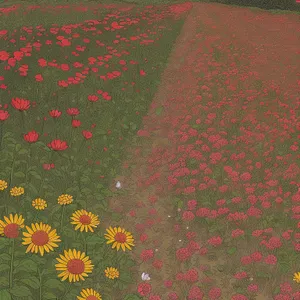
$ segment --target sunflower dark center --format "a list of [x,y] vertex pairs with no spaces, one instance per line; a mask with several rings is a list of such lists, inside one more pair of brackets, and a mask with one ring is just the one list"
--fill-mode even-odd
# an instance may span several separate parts
[[47,233],[48,232],[42,231],[44,230],[40,230],[35,232],[34,232],[31,239],[33,244],[38,246],[42,246],[46,245],[49,241],[49,237]]
[[67,270],[72,274],[80,274],[84,273],[85,266],[83,261],[79,259],[71,259],[67,264]]
[[91,224],[91,217],[87,215],[82,215],[82,217],[81,215],[79,219],[80,223],[82,223],[83,225],[87,225]]
[[11,238],[17,238],[19,234],[19,226],[17,224],[13,223],[6,225],[4,229],[4,233],[6,237]]
[[85,299],[88,300],[98,300],[98,298],[96,296],[92,295],[89,296]]
[[124,233],[118,232],[115,236],[115,241],[119,242],[120,243],[125,243],[127,239],[126,234]]

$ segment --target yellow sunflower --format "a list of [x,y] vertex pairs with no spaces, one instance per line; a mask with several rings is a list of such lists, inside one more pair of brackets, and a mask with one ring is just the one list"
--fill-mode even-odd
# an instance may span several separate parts
[[68,194],[63,194],[59,196],[58,199],[58,204],[63,205],[67,205],[72,203],[73,201],[73,196],[72,196]]
[[11,196],[15,196],[16,197],[21,195],[24,194],[24,188],[22,187],[15,187],[11,188],[10,192]]
[[79,300],[102,300],[102,298],[100,294],[96,291],[91,288],[86,288],[88,289],[82,289],[81,293],[80,293],[81,295],[76,297]]
[[127,247],[128,250],[132,250],[131,246],[134,246],[134,239],[131,233],[126,231],[124,228],[119,227],[115,227],[113,228],[110,226],[107,230],[106,228],[107,234],[106,232],[105,237],[108,241],[107,244],[111,244],[112,242],[112,249],[116,248],[118,252],[120,248],[124,251],[125,251]]
[[8,183],[6,181],[2,180],[0,180],[0,189],[1,191],[5,190],[8,186]]
[[22,215],[15,214],[14,217],[11,213],[9,216],[9,217],[4,216],[4,221],[0,220],[0,236],[5,236],[8,238],[17,238],[19,235],[19,228],[24,228],[24,220],[22,216]]
[[119,273],[118,269],[111,267],[107,267],[104,272],[105,272],[105,276],[110,279],[114,279],[119,277]]
[[37,210],[43,210],[47,207],[47,203],[44,199],[38,198],[33,200],[32,201],[32,206]]
[[297,282],[295,283],[300,283],[300,272],[296,272],[295,274],[294,272],[294,276],[293,281]]
[[56,229],[52,229],[50,225],[41,222],[39,223],[31,224],[31,228],[27,226],[26,227],[27,232],[23,232],[23,240],[22,244],[26,246],[27,245],[26,253],[30,252],[33,253],[38,253],[38,251],[42,257],[45,251],[48,253],[51,251],[54,251],[54,248],[58,247],[58,242],[61,242],[60,238],[57,234]]
[[92,273],[93,268],[94,266],[88,256],[84,252],[78,251],[75,249],[71,250],[70,248],[68,251],[64,249],[64,255],[60,254],[60,258],[55,258],[59,263],[55,265],[57,271],[63,271],[57,276],[63,279],[60,280],[64,281],[68,278],[69,282],[75,282],[86,279],[83,277],[88,277],[88,273]]
[[94,229],[92,228],[96,228],[100,223],[98,216],[95,215],[90,212],[87,212],[87,211],[83,209],[75,211],[72,215],[71,218],[72,222],[70,223],[77,226],[75,226],[75,230],[81,229],[79,230],[82,232],[84,231],[87,232],[89,231],[94,232]]

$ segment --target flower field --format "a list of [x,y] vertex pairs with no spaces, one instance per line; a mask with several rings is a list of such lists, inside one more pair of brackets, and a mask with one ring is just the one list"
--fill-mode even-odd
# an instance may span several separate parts
[[299,109],[299,17],[213,4],[186,3],[181,5],[133,6],[90,4],[52,6],[18,5],[0,9],[0,153],[0,300],[147,300],[217,300],[253,300],[257,299],[300,300],[300,224]]
[[[175,18],[168,7],[139,9],[100,5],[87,7],[75,5],[63,7],[16,6],[12,8],[1,9],[0,54],[1,67],[0,82],[1,105],[0,112],[0,144],[1,148],[0,189],[1,194],[0,211],[0,299],[78,299],[83,300],[118,299],[126,286],[133,281],[131,274],[135,260],[128,254],[136,244],[130,228],[118,226],[120,215],[109,210],[108,199],[113,193],[111,186],[123,159],[124,147],[135,133],[152,100],[160,76],[183,20],[179,15]],[[124,299],[139,299],[138,295],[128,293]],[[20,20],[14,24],[9,22],[16,19]],[[72,16],[65,19],[71,11]]]

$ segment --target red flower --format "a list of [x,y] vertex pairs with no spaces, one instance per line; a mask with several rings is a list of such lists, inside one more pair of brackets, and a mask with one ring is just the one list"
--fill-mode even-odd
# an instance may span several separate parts
[[57,110],[51,110],[50,112],[49,110],[49,115],[53,118],[57,118],[61,116],[62,112],[61,112]]
[[33,143],[37,141],[39,137],[39,135],[36,131],[32,130],[34,131],[31,131],[26,134],[24,134],[24,140],[29,143]]
[[78,113],[80,113],[78,108],[68,108],[67,110],[67,114],[71,116],[76,116],[80,114]]
[[149,294],[150,294],[152,288],[150,284],[148,283],[140,283],[138,286],[138,292],[141,296],[145,296]]
[[140,255],[140,257],[142,261],[146,261],[152,258],[153,258],[154,254],[153,250],[151,249],[146,249],[142,251]]
[[216,287],[212,287],[214,288],[211,288],[208,294],[209,298],[209,299],[214,300],[219,299],[221,296],[221,289]]
[[88,100],[92,102],[95,102],[99,100],[99,97],[96,95],[88,95]]
[[6,111],[2,110],[0,110],[0,121],[4,121],[8,119],[9,115],[10,114]]
[[191,300],[202,300],[204,296],[203,292],[201,290],[198,286],[193,286],[195,287],[192,287],[189,291],[188,299]]
[[85,130],[83,130],[82,133],[85,139],[91,139],[93,135],[92,132]]
[[55,151],[62,151],[67,149],[68,147],[67,143],[66,141],[62,141],[62,140],[57,139],[52,141],[50,141],[52,142],[48,144],[48,147]]
[[25,99],[19,98],[13,98],[11,102],[12,106],[16,109],[20,111],[24,111],[29,109],[30,105],[30,101]]
[[80,127],[81,123],[81,121],[76,119],[73,119],[72,122],[72,127],[75,128]]
[[198,281],[199,277],[198,272],[196,269],[191,269],[190,271],[189,269],[185,275],[186,280],[191,282],[195,282]]
[[5,51],[0,51],[0,61],[5,61],[9,58],[9,54]]

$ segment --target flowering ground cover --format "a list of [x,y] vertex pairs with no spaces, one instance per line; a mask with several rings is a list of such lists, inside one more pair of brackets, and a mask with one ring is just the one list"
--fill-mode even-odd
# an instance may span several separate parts
[[135,262],[130,253],[136,243],[130,228],[121,222],[122,215],[109,210],[108,201],[115,191],[110,188],[124,158],[124,145],[129,144],[140,125],[142,116],[146,113],[151,102],[170,51],[183,23],[184,15],[167,7],[149,7],[139,8],[110,5],[75,5],[63,7],[17,6],[1,9],[0,54],[0,103],[0,190],[1,194],[0,211],[0,300],[23,299],[70,299],[89,300],[112,299],[141,299],[137,292],[124,292],[127,285],[133,282],[131,273]]
[[135,141],[128,151],[133,155],[125,163],[121,180],[128,191],[128,195],[114,196],[110,207],[128,216],[121,221],[132,229],[136,239],[135,255],[138,263],[139,283],[131,287],[146,299],[156,300],[163,299],[230,299],[234,300],[259,299],[300,299],[300,274],[299,253],[300,249],[299,130],[299,28],[299,17],[295,15],[274,15],[265,12],[210,4],[193,4],[164,73],[162,82]]
[[187,300],[213,299],[252,300],[256,299],[299,300],[300,272],[299,256],[300,246],[300,195],[298,142],[299,136],[299,16],[278,14],[213,4],[186,3],[181,5],[136,7],[130,6],[100,5],[55,7],[17,6],[1,10],[0,89],[1,94],[0,223],[0,300],[20,299],[137,300]]

